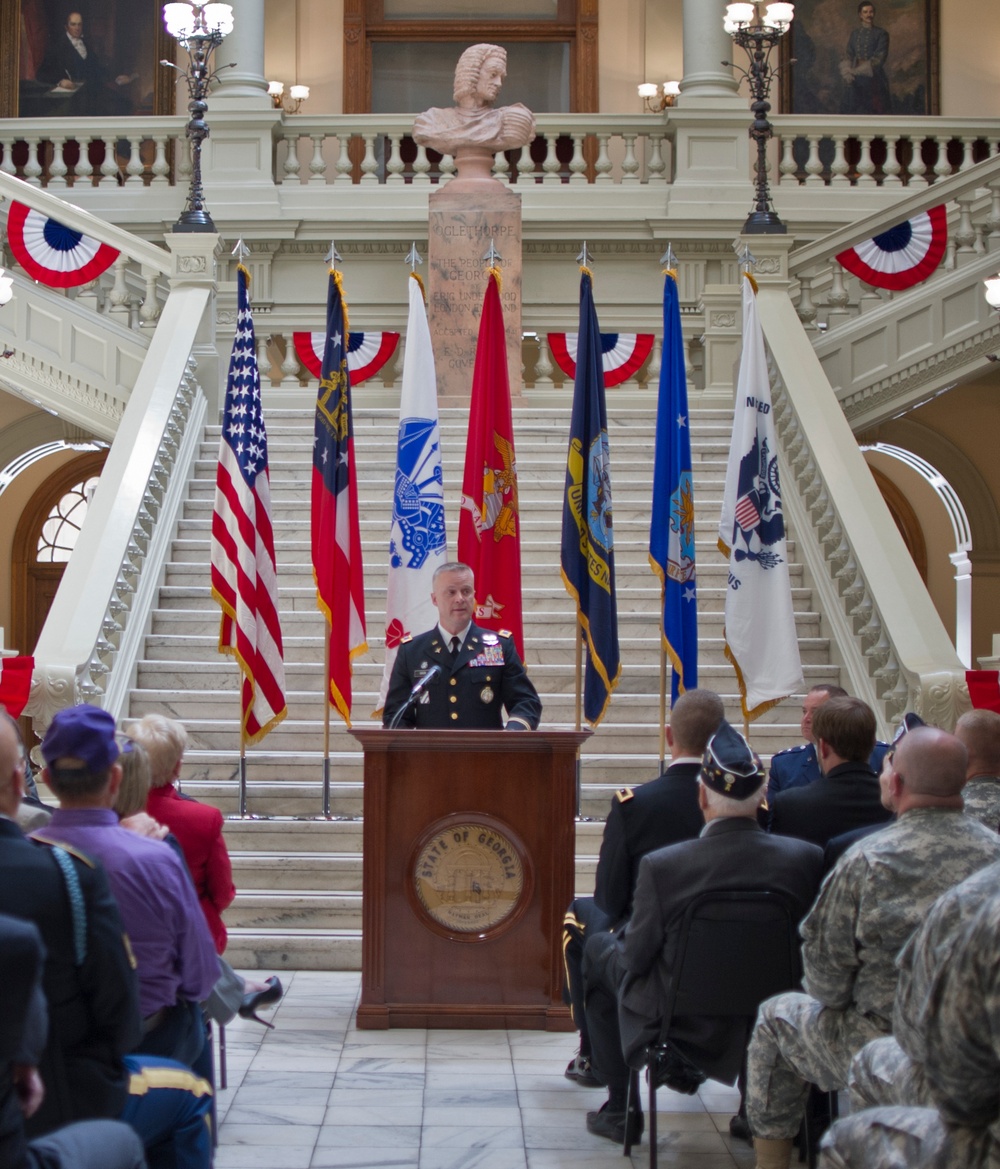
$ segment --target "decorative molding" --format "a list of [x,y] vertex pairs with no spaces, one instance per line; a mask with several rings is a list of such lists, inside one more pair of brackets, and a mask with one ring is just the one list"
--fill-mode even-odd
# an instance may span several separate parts
[[732,312],[719,312],[710,313],[710,326],[716,328],[735,328],[737,323],[736,314]]

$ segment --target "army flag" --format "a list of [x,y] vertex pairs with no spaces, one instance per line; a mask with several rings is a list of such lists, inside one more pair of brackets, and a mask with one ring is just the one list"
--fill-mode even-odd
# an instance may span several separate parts
[[394,494],[390,534],[385,629],[385,661],[377,714],[383,707],[401,638],[432,628],[439,618],[431,597],[434,569],[446,562],[447,556],[436,375],[422,284],[418,275],[411,273],[409,284],[409,311],[403,367]]
[[734,421],[719,531],[719,549],[730,560],[725,609],[725,654],[736,670],[744,718],[751,722],[787,696],[801,688],[803,681],[791,595],[774,426],[764,340],[756,305],[756,286],[750,274],[743,274],[743,346],[737,383]]
[[587,648],[584,688],[584,716],[595,728],[603,717],[621,673],[617,619],[613,546],[610,462],[600,336],[589,269],[582,268],[578,349],[565,484],[561,547],[562,580],[577,607],[577,616]]
[[500,271],[490,267],[481,317],[474,370],[458,532],[458,559],[473,568],[476,588],[476,622],[489,630],[510,632],[520,656],[524,654],[521,589],[520,525],[518,491],[505,332],[500,295]]
[[343,298],[341,273],[331,269],[328,294],[326,342],[316,410],[313,453],[311,545],[318,606],[327,620],[328,652],[327,701],[333,703],[349,727],[352,704],[352,660],[366,650],[364,589],[349,373],[347,363],[348,335],[348,312]]
[[12,718],[19,718],[28,700],[34,665],[33,656],[15,656],[0,657],[0,703]]
[[663,354],[660,374],[655,445],[649,552],[650,565],[662,585],[662,646],[672,665],[672,702],[681,692],[698,687],[698,638],[693,488],[686,376],[678,290],[675,271],[665,271],[663,302]]
[[241,742],[256,743],[286,716],[285,682],[273,532],[270,510],[269,463],[247,269],[241,263],[237,270],[237,322],[229,368],[218,459],[211,542],[211,593],[222,609],[219,650],[236,658],[241,671]]

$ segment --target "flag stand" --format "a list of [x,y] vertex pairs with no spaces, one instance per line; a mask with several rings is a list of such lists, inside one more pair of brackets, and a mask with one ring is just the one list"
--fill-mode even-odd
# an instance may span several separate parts
[[330,803],[330,697],[329,693],[330,647],[330,635],[328,630],[325,645],[324,668],[324,747],[323,770],[323,816],[327,819],[331,818]]
[[661,772],[665,766],[666,750],[666,682],[667,674],[666,667],[667,655],[661,644],[660,655],[660,681],[659,704],[659,722],[660,726],[659,737],[659,752]]
[[581,722],[582,700],[582,658],[583,640],[580,622],[576,622],[575,669],[575,729],[579,732],[582,728]]
[[241,733],[240,765],[239,766],[239,814],[240,818],[247,818],[247,790],[246,767],[245,742]]

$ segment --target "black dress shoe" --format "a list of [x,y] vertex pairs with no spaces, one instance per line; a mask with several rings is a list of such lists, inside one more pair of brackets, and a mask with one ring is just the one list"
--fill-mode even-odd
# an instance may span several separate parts
[[741,1115],[737,1114],[730,1119],[729,1126],[729,1132],[732,1137],[752,1144],[752,1136],[747,1119]]
[[608,1101],[599,1110],[587,1112],[586,1127],[589,1132],[624,1145],[626,1133],[626,1120],[628,1120],[630,1135],[630,1142],[633,1146],[639,1144],[644,1128],[644,1115],[639,1111],[628,1115],[625,1111],[614,1112],[608,1111]]
[[282,997],[283,989],[280,981],[277,976],[272,976],[267,981],[264,989],[244,995],[238,1011],[239,1015],[244,1018],[252,1018],[266,1027],[273,1029],[275,1025],[259,1017],[257,1012],[260,1007],[275,1003]]
[[601,1087],[600,1083],[593,1072],[590,1057],[578,1054],[570,1061],[564,1073],[565,1077],[581,1086],[590,1087]]

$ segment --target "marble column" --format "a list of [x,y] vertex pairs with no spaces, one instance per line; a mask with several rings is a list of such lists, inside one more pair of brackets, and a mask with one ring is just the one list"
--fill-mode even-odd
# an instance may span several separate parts
[[734,47],[731,39],[722,27],[726,4],[724,0],[683,0],[683,80],[679,83],[684,105],[690,104],[691,99],[722,98],[731,100],[737,96],[738,83],[731,70],[720,63],[724,60],[732,60]]
[[210,110],[217,109],[230,109],[236,106],[243,110],[268,109],[271,105],[264,73],[264,45],[265,39],[264,0],[239,0],[234,5],[234,30],[221,44],[215,55],[216,67],[235,62],[235,67],[223,71],[209,98]]

